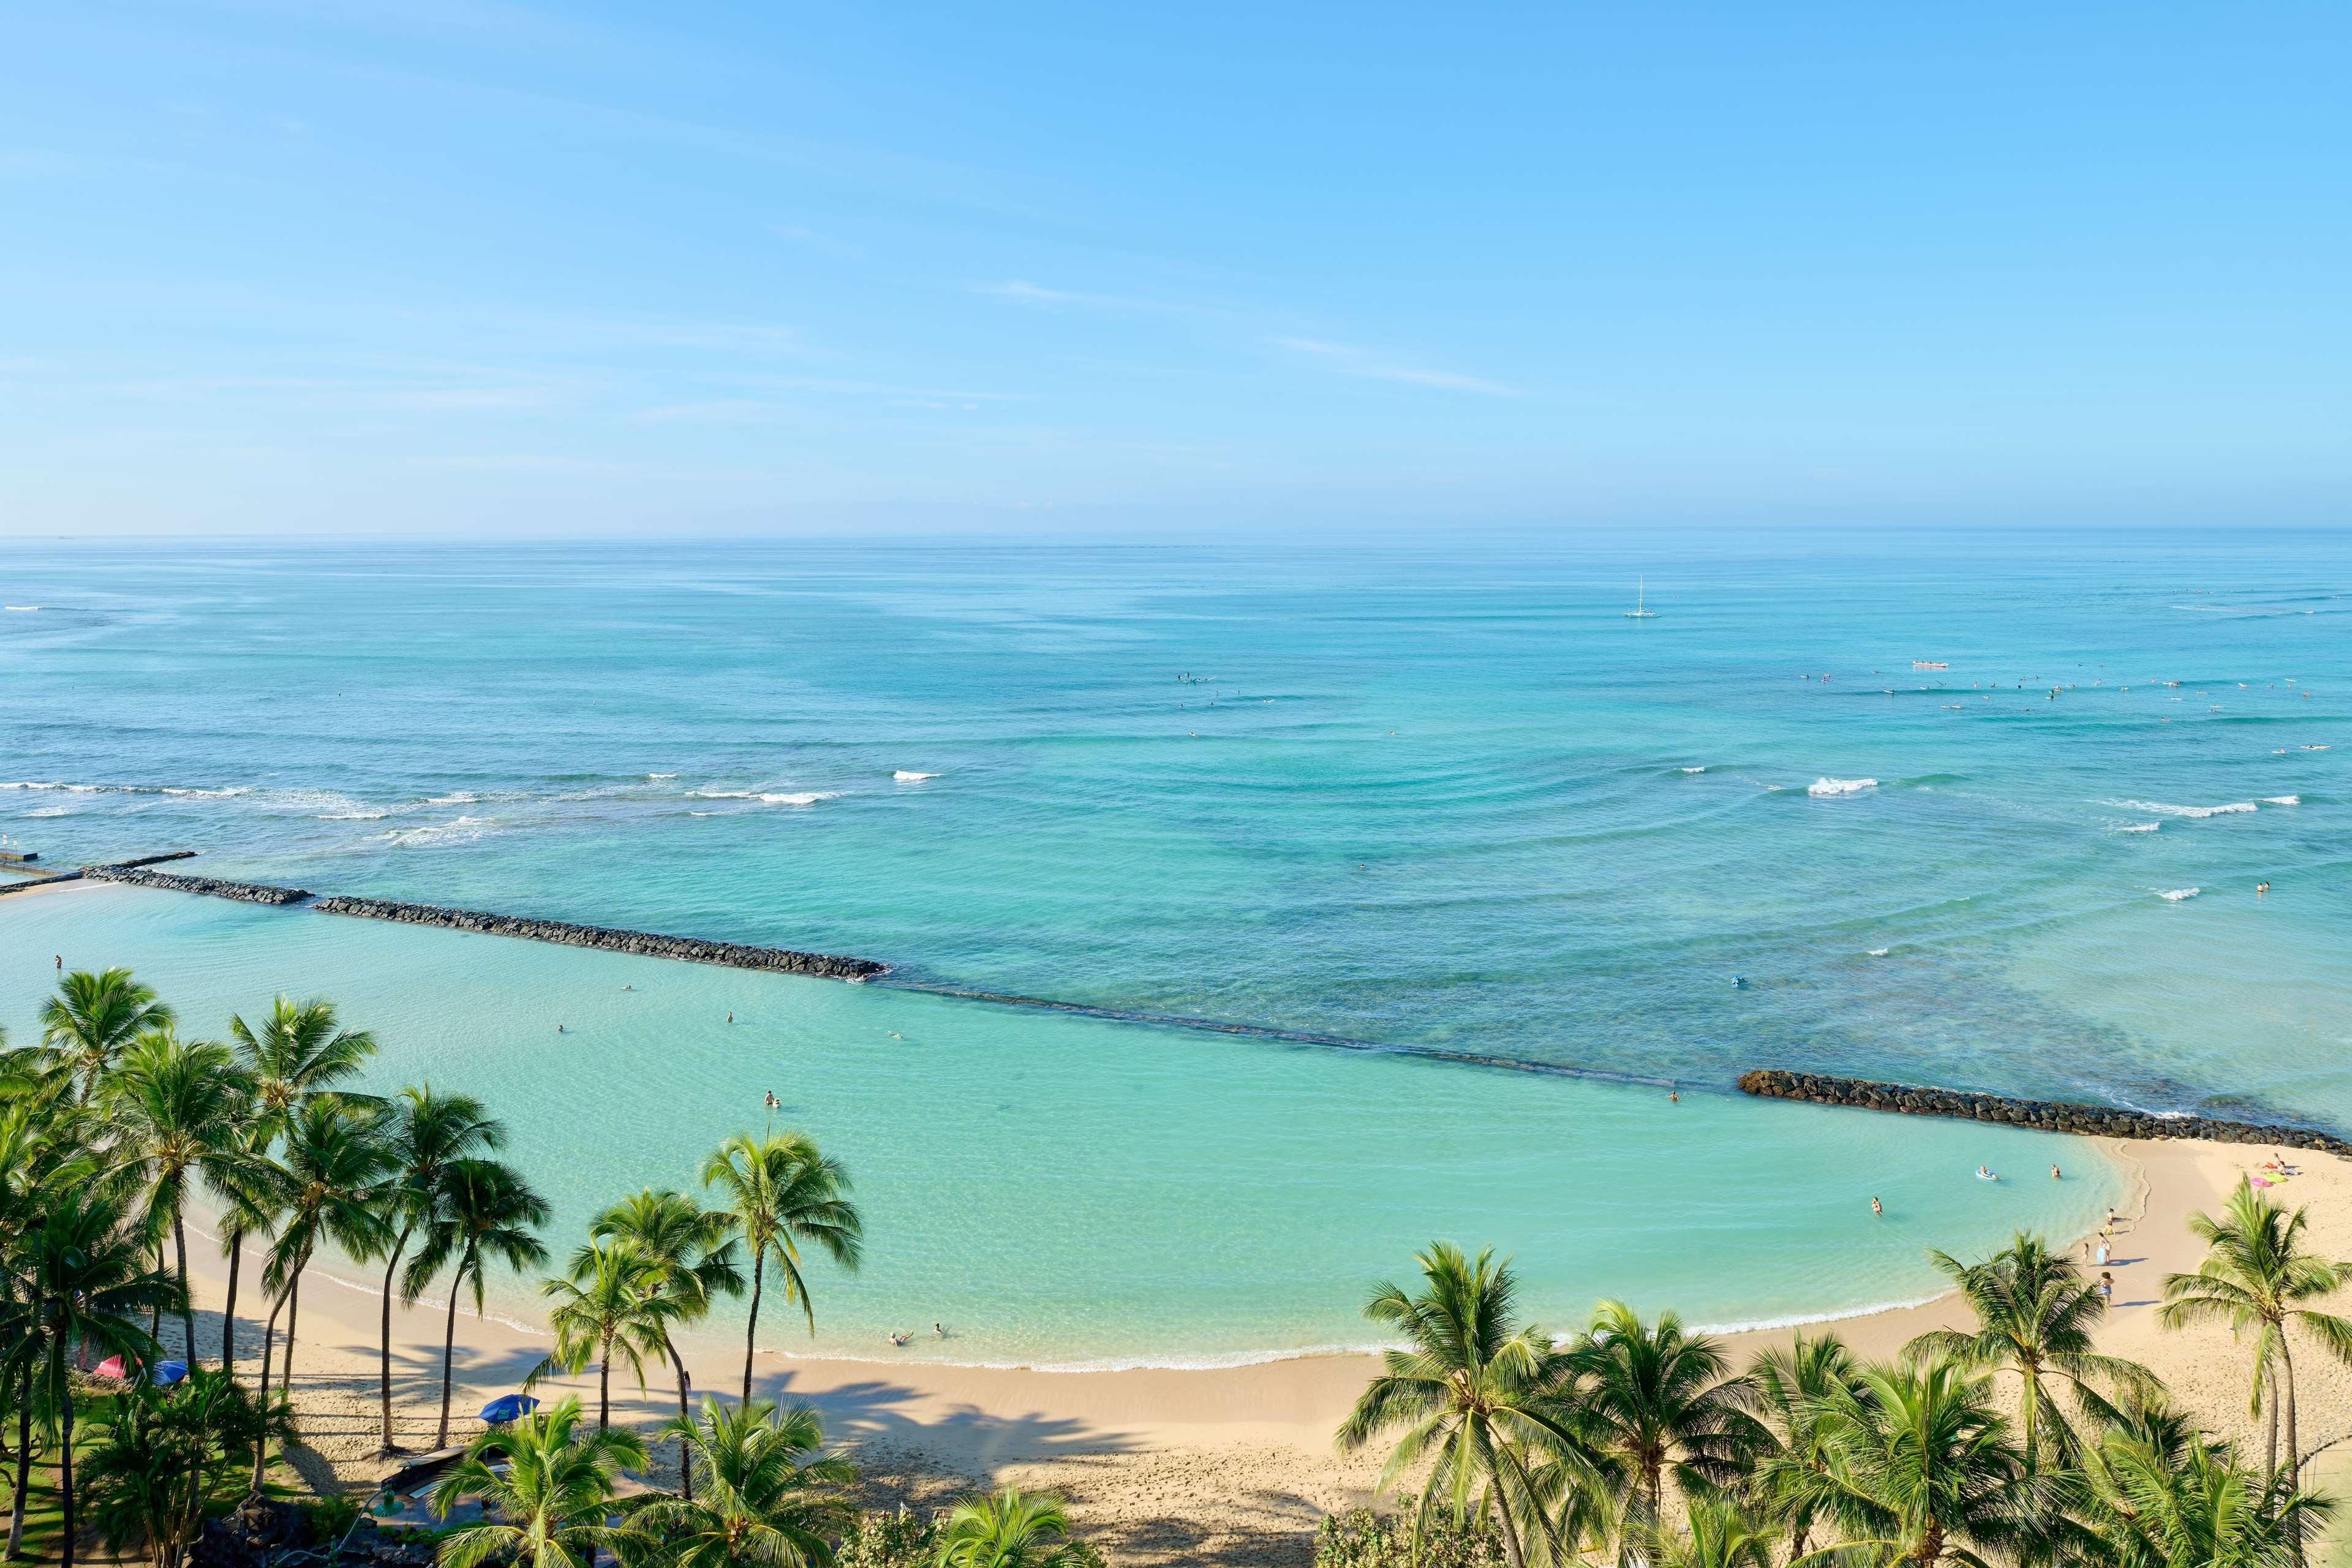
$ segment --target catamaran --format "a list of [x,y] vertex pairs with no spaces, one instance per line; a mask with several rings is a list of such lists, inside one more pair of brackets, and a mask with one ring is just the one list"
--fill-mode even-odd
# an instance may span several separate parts
[[1626,618],[1655,618],[1657,613],[1648,611],[1645,606],[1645,576],[1637,579],[1637,604],[1635,608],[1622,613]]

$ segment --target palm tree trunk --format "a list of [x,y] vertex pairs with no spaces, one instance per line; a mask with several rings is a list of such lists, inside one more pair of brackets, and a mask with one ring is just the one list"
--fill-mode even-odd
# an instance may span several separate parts
[[455,1318],[467,1259],[462,1256],[453,1280],[445,1331],[444,1367],[438,1429],[436,1443],[436,1449],[447,1447],[451,1394]]
[[[278,1313],[285,1302],[282,1294],[273,1306],[266,1323],[259,1390],[259,1406],[265,1414],[268,1409],[270,1375],[274,1347],[274,1331]],[[266,1433],[257,1442],[253,1474],[249,1488],[249,1495],[260,1495],[267,1459],[268,1438]]]
[[2276,1477],[2279,1418],[2275,1370],[2266,1362],[2258,1364],[2256,1371],[2257,1387],[2263,1396],[2267,1413],[2265,1477]]
[[292,1372],[299,1310],[299,1296],[301,1275],[298,1269],[289,1289],[288,1336],[279,1373],[279,1384],[283,1395],[290,1402]]
[[743,1382],[742,1404],[747,1407],[751,1399],[753,1352],[756,1337],[756,1328],[764,1281],[764,1247],[755,1248],[755,1268],[754,1289],[751,1301]]
[[403,1227],[385,1271],[381,1319],[380,1354],[380,1398],[382,1432],[379,1456],[390,1456],[404,1452],[394,1440],[390,1380],[389,1341],[395,1272],[413,1230],[413,1224]]
[[[2287,1464],[2290,1480],[2299,1485],[2300,1456],[2294,1369],[2284,1322],[2279,1331],[2279,1352],[2284,1376],[2284,1405]],[[2305,1557],[2300,1514],[2289,1521],[2289,1546],[2294,1568],[2304,1568]]]
[[14,1561],[21,1558],[24,1522],[26,1514],[31,1459],[31,1421],[35,1367],[29,1355],[26,1366],[19,1412],[16,1471],[10,1523],[5,1552],[6,1559]]
[[73,1568],[75,1539],[78,1525],[72,1469],[74,1430],[73,1400],[69,1387],[61,1401],[62,1437],[59,1456],[62,1522],[60,1568]]
[[198,1362],[192,1296],[189,1288],[188,1258],[184,1214],[175,1209],[173,1215],[173,1226],[177,1253],[179,1284],[182,1293],[182,1313],[184,1331],[184,1354],[192,1367]]
[[[674,1344],[665,1331],[663,1342],[673,1363],[677,1383],[681,1422],[690,1421],[689,1400],[690,1377]],[[680,1437],[681,1483],[682,1500],[690,1503],[693,1500],[690,1461],[691,1443],[683,1433]]]
[[1500,1486],[1496,1485],[1496,1511],[1500,1521],[1506,1552],[1512,1568],[1524,1568],[1525,1560],[1524,1552],[1511,1510],[1507,1500],[1500,1496]]
[[2022,1367],[2023,1405],[2021,1430],[2023,1456],[2029,1471],[2036,1468],[2037,1459],[2036,1442],[2039,1399],[2038,1369],[2030,1363]]
[[222,1335],[221,1363],[234,1383],[236,1357],[235,1343],[236,1307],[242,1253],[242,1231],[225,1226],[224,1237],[228,1250],[228,1269]]
[[1925,1530],[1914,1560],[1923,1568],[1933,1568],[1942,1555],[1944,1541],[1943,1526],[1930,1520]]
[[598,1430],[600,1434],[609,1429],[609,1405],[610,1340],[608,1336],[603,1346],[599,1363],[600,1376],[600,1407]]
[[[151,1313],[148,1331],[151,1343],[160,1342],[160,1319],[162,1300],[158,1296],[151,1303]],[[163,1237],[159,1232],[155,1238],[155,1270],[159,1275],[166,1272],[168,1268]]]

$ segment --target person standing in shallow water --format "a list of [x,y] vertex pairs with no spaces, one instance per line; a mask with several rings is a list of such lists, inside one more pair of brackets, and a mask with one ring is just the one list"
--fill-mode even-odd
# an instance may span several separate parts
[[1883,1216],[1884,1212],[1883,1204],[1878,1197],[1874,1195],[1871,1200],[1871,1206],[1874,1216]]

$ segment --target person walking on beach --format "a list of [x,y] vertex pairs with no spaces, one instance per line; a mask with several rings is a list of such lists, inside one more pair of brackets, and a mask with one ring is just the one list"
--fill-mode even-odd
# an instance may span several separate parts
[[2102,1272],[2098,1289],[2103,1304],[2112,1307],[2114,1289],[2113,1277],[2111,1272]]

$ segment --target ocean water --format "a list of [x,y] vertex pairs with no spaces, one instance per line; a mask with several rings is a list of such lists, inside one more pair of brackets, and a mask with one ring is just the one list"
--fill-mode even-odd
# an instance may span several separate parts
[[[209,873],[854,953],[890,962],[895,980],[1672,1080],[1685,1093],[1551,1078],[847,986],[661,966],[658,993],[612,958],[141,893],[0,900],[12,1027],[30,1017],[47,953],[140,962],[217,1014],[281,990],[332,993],[385,1037],[388,1074],[450,1068],[535,1131],[568,1223],[601,1194],[684,1172],[770,1086],[856,1157],[877,1207],[877,1260],[839,1295],[841,1344],[953,1314],[971,1360],[1210,1355],[1346,1342],[1362,1290],[1438,1232],[1517,1250],[1555,1320],[1607,1289],[1719,1322],[1849,1307],[1932,1289],[1916,1250],[2103,1212],[2115,1175],[2082,1152],[2083,1184],[1974,1184],[1982,1132],[1746,1103],[1722,1093],[1742,1068],[1772,1065],[2343,1125],[2352,960],[2346,759],[2352,754],[2352,539],[2234,529],[2209,533],[1819,533],[1335,547],[887,543],[475,548],[16,545],[0,568],[0,830],[62,862],[190,847]],[[756,990],[756,1007],[800,1086],[740,1079],[744,1035],[710,1023]],[[596,1094],[631,1139],[583,1142],[534,1097]],[[1904,1180],[1901,1226],[1855,1226],[1853,1208]],[[1656,619],[1624,618],[1639,573]]]

